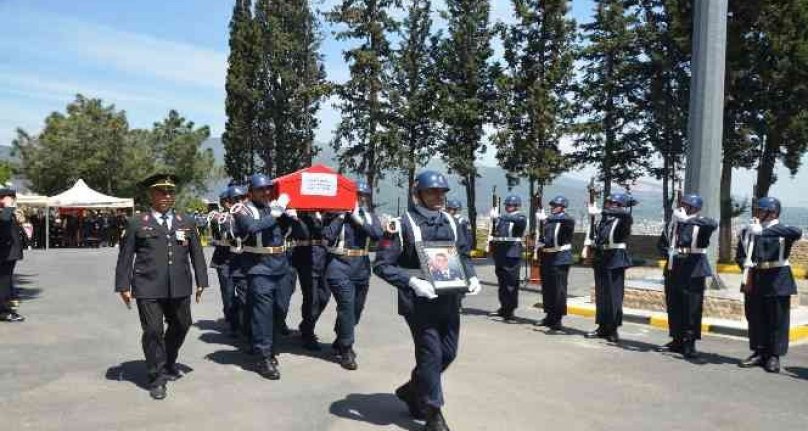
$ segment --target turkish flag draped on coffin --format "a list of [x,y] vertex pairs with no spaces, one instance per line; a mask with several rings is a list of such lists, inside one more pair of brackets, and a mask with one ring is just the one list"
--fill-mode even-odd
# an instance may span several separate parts
[[274,193],[275,197],[285,194],[289,195],[290,201],[288,207],[301,211],[320,211],[324,212],[351,211],[355,208],[357,201],[356,195],[357,189],[355,182],[339,174],[330,168],[322,164],[318,164],[284,176],[279,177],[274,180]]

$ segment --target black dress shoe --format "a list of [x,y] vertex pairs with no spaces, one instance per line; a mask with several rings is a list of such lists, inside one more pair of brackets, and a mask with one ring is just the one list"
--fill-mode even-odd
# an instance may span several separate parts
[[0,317],[0,320],[7,322],[21,322],[25,321],[25,317],[21,315],[14,311],[12,311],[5,314]]
[[278,331],[281,336],[289,336],[291,333],[291,331],[286,324],[282,324],[284,325],[281,325]]
[[560,321],[556,321],[551,324],[547,325],[547,328],[551,331],[559,331],[563,330],[563,327]]
[[280,373],[277,367],[277,359],[273,357],[269,358],[264,358],[259,362],[258,367],[258,371],[261,376],[270,380],[280,380]]
[[750,368],[760,366],[762,366],[764,362],[762,355],[756,352],[738,364],[742,368]]
[[440,409],[429,408],[426,414],[426,423],[423,431],[450,431],[447,425]]
[[655,350],[658,352],[665,352],[682,353],[682,345],[681,341],[674,340],[664,345],[657,347]]
[[164,374],[167,380],[171,381],[175,381],[183,377],[184,374],[177,368],[176,364],[175,364],[165,366]]
[[551,326],[552,322],[552,321],[547,318],[545,318],[540,321],[534,322],[534,326],[543,327],[547,327]]
[[156,400],[161,400],[167,397],[167,391],[165,383],[161,383],[151,387],[149,390],[150,397]]
[[341,356],[340,362],[340,366],[345,369],[353,371],[358,369],[358,365],[356,361],[356,356],[351,347],[347,349],[343,349]]
[[605,338],[608,342],[613,343],[618,343],[620,340],[619,334],[617,330],[614,330],[605,336]]
[[316,336],[307,336],[303,337],[302,346],[305,349],[311,351],[318,351],[323,350]]
[[695,343],[691,341],[692,342],[686,342],[682,347],[682,354],[685,359],[694,359],[698,357],[699,353],[695,347]]
[[426,416],[422,409],[419,407],[415,393],[410,383],[408,382],[396,389],[395,393],[398,398],[406,404],[411,415],[414,419],[423,420],[427,417]]
[[503,317],[503,314],[501,310],[496,310],[498,311],[490,312],[489,311],[488,316],[491,317]]
[[780,373],[780,364],[779,357],[772,355],[765,362],[763,366],[766,371],[772,373]]
[[587,338],[604,338],[606,337],[606,333],[600,328],[597,329],[589,332],[588,332],[584,335],[586,339]]

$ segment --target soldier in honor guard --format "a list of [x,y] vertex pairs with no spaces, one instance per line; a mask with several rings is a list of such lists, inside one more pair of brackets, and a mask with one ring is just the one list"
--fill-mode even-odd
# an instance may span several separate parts
[[329,254],[325,274],[327,282],[337,304],[337,319],[335,325],[336,340],[333,344],[337,358],[344,369],[357,370],[356,354],[353,348],[355,340],[355,326],[359,323],[367,295],[371,270],[369,255],[370,242],[381,239],[383,232],[380,221],[372,211],[370,199],[372,191],[369,185],[360,180],[357,184],[357,205],[353,212],[340,214],[332,219],[324,228],[323,235],[329,244]]
[[632,262],[627,250],[627,241],[630,237],[633,220],[630,208],[637,203],[630,195],[623,193],[613,193],[608,196],[603,210],[591,205],[588,210],[590,215],[601,215],[599,222],[593,234],[594,240],[587,238],[584,246],[594,246],[593,266],[595,278],[596,304],[596,317],[597,329],[586,334],[586,338],[604,338],[611,342],[615,343],[619,341],[618,327],[622,325],[622,308],[624,293],[625,269],[630,267]]
[[316,351],[321,349],[315,331],[316,324],[330,298],[330,292],[324,276],[328,252],[327,248],[328,244],[323,235],[323,215],[319,212],[300,214],[300,220],[305,227],[307,234],[306,238],[296,241],[293,251],[292,264],[297,271],[302,293],[301,315],[302,319],[299,327],[304,349]]
[[0,321],[11,322],[21,322],[26,319],[16,311],[13,281],[13,272],[17,261],[23,258],[24,243],[23,238],[24,233],[20,222],[21,218],[16,207],[16,190],[9,188],[0,188]]
[[230,229],[229,235],[230,257],[228,269],[230,278],[233,285],[234,293],[236,299],[235,303],[236,315],[240,332],[249,340],[251,339],[250,328],[249,308],[247,306],[247,287],[246,260],[242,252],[242,248],[243,238],[238,235],[236,231],[234,214],[242,210],[249,200],[247,187],[237,184],[228,187],[228,194],[231,205],[228,211],[230,214],[230,220],[228,224]]
[[698,353],[695,347],[695,341],[701,338],[701,326],[703,302],[706,279],[712,272],[706,253],[712,235],[718,226],[716,221],[699,214],[703,206],[703,198],[695,194],[687,194],[680,199],[680,207],[673,211],[671,224],[661,237],[658,245],[660,252],[668,254],[664,273],[665,281],[666,306],[668,315],[669,331],[672,341],[656,350],[663,352],[673,352],[680,353],[686,358],[691,359],[697,357]]
[[742,368],[760,366],[769,372],[776,373],[780,372],[780,357],[787,353],[789,342],[790,318],[790,300],[797,290],[790,264],[788,260],[793,244],[802,237],[801,229],[780,223],[781,205],[778,199],[771,197],[763,197],[758,200],[754,217],[746,228],[741,231],[736,254],[736,261],[744,270],[745,279],[741,290],[745,293],[745,313],[749,326],[749,339],[752,355],[739,364]]
[[481,286],[469,257],[470,246],[453,217],[441,210],[449,185],[444,175],[434,171],[424,171],[416,177],[413,192],[413,203],[400,220],[389,226],[384,238],[379,244],[374,267],[374,273],[398,289],[398,313],[403,316],[411,332],[415,348],[415,366],[408,381],[395,390],[396,396],[406,403],[413,417],[426,420],[425,431],[444,431],[448,429],[441,411],[444,401],[442,386],[442,374],[454,360],[457,352],[460,326],[459,307],[464,292],[453,291],[437,293],[433,284],[425,279],[417,249],[424,242],[440,241],[453,243],[460,257],[469,287],[468,295],[475,295],[481,291]]
[[271,200],[272,181],[264,174],[255,174],[250,177],[249,184],[250,200],[234,209],[236,233],[242,240],[241,249],[243,262],[242,268],[247,279],[247,302],[250,330],[251,352],[259,357],[257,366],[259,374],[270,380],[278,380],[280,376],[275,348],[275,343],[279,329],[276,315],[277,303],[283,300],[283,289],[289,273],[289,261],[286,255],[286,233],[293,221],[286,208],[289,196],[283,195],[276,200]]
[[490,215],[494,227],[493,232],[493,237],[489,239],[493,253],[495,265],[495,271],[498,283],[498,292],[500,308],[490,316],[499,316],[507,323],[515,323],[514,312],[518,306],[518,300],[520,277],[520,271],[522,267],[524,246],[523,239],[527,225],[527,217],[520,212],[521,198],[515,195],[508,195],[504,202],[505,214],[500,215],[498,207],[492,208]]
[[446,212],[453,216],[462,233],[468,237],[466,243],[470,246],[472,242],[473,235],[471,229],[471,225],[468,219],[459,214],[463,207],[459,199],[447,199],[446,208]]
[[[151,210],[131,219],[122,238],[115,273],[115,289],[129,308],[133,297],[136,301],[143,333],[142,342],[149,378],[150,396],[155,399],[166,398],[166,382],[178,379],[183,375],[177,367],[178,353],[191,324],[190,297],[192,293],[191,265],[196,281],[196,303],[200,302],[203,290],[208,287],[207,270],[203,252],[195,222],[191,217],[174,212],[176,175],[156,174],[143,181],[141,185],[148,188]],[[165,320],[168,329],[163,329]]]
[[543,208],[539,211],[537,219],[545,223],[537,247],[541,253],[540,265],[541,265],[543,309],[546,315],[543,320],[539,322],[537,326],[545,326],[552,330],[560,330],[562,326],[562,319],[567,313],[567,285],[570,266],[573,262],[571,247],[574,231],[575,219],[568,215],[566,211],[569,204],[568,198],[558,195],[549,202],[551,215],[547,216]]
[[232,203],[231,197],[232,185],[220,194],[221,211],[215,211],[210,214],[211,237],[214,250],[210,263],[210,267],[216,269],[220,288],[224,317],[228,325],[231,336],[236,336],[239,329],[239,311],[234,282],[230,274],[230,263],[232,254],[230,250],[233,230],[233,222],[230,210]]

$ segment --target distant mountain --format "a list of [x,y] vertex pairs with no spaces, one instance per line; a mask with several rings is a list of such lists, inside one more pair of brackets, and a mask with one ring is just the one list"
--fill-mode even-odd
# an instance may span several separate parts
[[17,162],[19,159],[11,154],[13,149],[11,146],[1,145],[0,146],[0,160],[7,161]]

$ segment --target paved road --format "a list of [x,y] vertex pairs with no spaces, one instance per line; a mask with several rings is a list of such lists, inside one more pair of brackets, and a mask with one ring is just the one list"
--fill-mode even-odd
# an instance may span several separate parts
[[[283,378],[278,382],[265,381],[249,369],[249,359],[219,329],[219,298],[214,288],[194,310],[195,322],[180,357],[190,373],[169,387],[169,399],[153,402],[142,387],[144,376],[136,311],[127,311],[112,292],[114,250],[30,252],[19,267],[21,286],[29,299],[24,305],[26,324],[0,326],[0,425],[1,430],[140,430],[416,430],[421,425],[407,418],[405,407],[390,393],[407,375],[413,363],[410,338],[404,322],[396,314],[392,288],[374,279],[358,337],[359,371],[344,371],[325,354],[314,356],[297,348],[295,338],[287,340],[280,356]],[[484,294],[467,300],[459,358],[446,374],[446,416],[454,430],[697,430],[802,430],[808,422],[808,345],[793,346],[782,375],[768,375],[760,369],[742,370],[735,366],[737,359],[747,354],[744,340],[710,336],[700,345],[707,354],[701,363],[691,363],[669,355],[655,353],[651,348],[665,341],[665,332],[629,323],[621,330],[625,341],[619,346],[584,339],[580,334],[594,326],[592,320],[568,317],[569,332],[554,336],[533,329],[529,322],[541,317],[541,312],[524,307],[517,312],[527,324],[507,325],[483,316],[497,305],[494,288],[486,287]],[[317,329],[324,343],[332,341],[333,304]],[[522,297],[524,305],[533,304],[537,295],[529,292]],[[296,325],[299,314],[294,312],[289,322]]]

